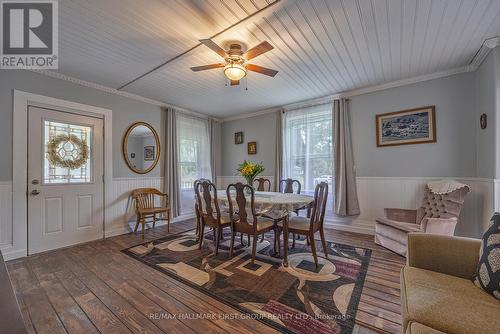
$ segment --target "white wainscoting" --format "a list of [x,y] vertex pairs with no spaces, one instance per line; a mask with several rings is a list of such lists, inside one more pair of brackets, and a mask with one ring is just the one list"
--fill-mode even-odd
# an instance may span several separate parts
[[[369,233],[374,233],[375,219],[383,215],[384,208],[400,208],[415,209],[420,204],[426,183],[432,180],[438,180],[443,178],[409,177],[357,177],[358,196],[361,212],[359,216],[351,218],[336,218],[328,222],[334,227],[345,230]],[[454,178],[455,180],[467,184],[471,187],[471,192],[466,196],[464,207],[461,212],[456,230],[456,235],[472,237],[479,237],[489,224],[489,220],[494,211],[495,196],[494,189],[494,180],[477,178]]]
[[494,195],[495,201],[495,212],[500,212],[500,179],[495,179],[494,182],[494,189],[495,197]]
[[[110,198],[113,198],[106,208],[106,215],[105,236],[109,237],[130,232],[131,230],[128,222],[135,219],[134,215],[132,202],[130,198],[130,194],[133,189],[147,187],[152,187],[163,190],[163,178],[159,177],[144,177],[142,178],[114,178],[112,181]],[[24,256],[26,253],[26,249],[15,249],[12,245],[12,230],[13,226],[12,221],[12,182],[0,182],[0,249],[4,255],[4,259],[8,260]],[[177,220],[190,217],[179,217]]]
[[112,203],[108,205],[106,213],[106,221],[105,236],[109,237],[130,232],[129,222],[135,220],[135,216],[133,204],[131,197],[131,191],[138,188],[155,188],[162,191],[163,187],[163,177],[149,177],[135,178],[131,177],[129,178],[113,178],[111,190],[111,197],[114,199]]
[[[387,207],[408,208],[416,208],[421,200],[425,184],[431,180],[436,180],[441,178],[407,177],[394,177],[390,178],[374,177],[357,177],[358,193],[361,209],[361,214],[353,218],[330,218],[326,223],[330,226],[337,229],[365,233],[374,233],[375,219],[383,214],[383,208]],[[476,178],[454,178],[459,181],[470,185],[472,191],[467,196],[457,227],[456,234],[464,236],[477,237],[489,226],[489,220],[494,211],[500,211],[500,180]],[[108,206],[106,213],[106,237],[122,234],[130,231],[129,222],[134,220],[132,202],[129,198],[131,191],[136,188],[149,187],[163,189],[163,178],[159,177],[151,178],[114,178],[112,184],[112,192],[111,197],[115,199]],[[12,259],[23,255],[24,250],[17,250],[12,248],[12,182],[0,182],[0,247],[6,259]],[[228,184],[244,180],[237,176],[219,176],[217,180],[218,189],[225,189]],[[270,179],[273,184],[274,176],[263,176]],[[183,220],[191,216],[181,217],[175,220]]]
[[[443,179],[436,177],[357,177],[357,184],[358,195],[361,211],[359,216],[345,218],[332,216],[327,217],[326,224],[334,229],[370,234],[374,234],[376,218],[382,216],[385,207],[416,209],[422,198],[426,182]],[[460,182],[467,184],[471,187],[471,192],[467,195],[463,209],[459,218],[459,222],[456,229],[456,235],[472,237],[479,237],[489,224],[489,220],[495,210],[500,211],[500,180],[477,178],[463,178],[453,178]],[[225,189],[228,184],[240,181],[244,183],[244,179],[238,176],[218,176],[217,181],[218,189]],[[263,176],[271,179],[273,184],[274,176]]]
[[12,182],[8,181],[9,182],[0,182],[0,249],[10,246],[12,243]]
[[[226,189],[228,185],[234,183],[239,182],[246,183],[245,179],[243,177],[239,176],[217,176],[217,189],[221,190]],[[260,176],[260,175],[257,177],[261,177],[269,179],[271,182],[271,190],[275,190],[274,176]]]

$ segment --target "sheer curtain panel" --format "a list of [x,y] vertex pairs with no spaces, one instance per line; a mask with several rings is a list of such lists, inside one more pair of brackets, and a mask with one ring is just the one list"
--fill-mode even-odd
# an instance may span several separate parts
[[[331,191],[334,187],[333,172],[333,156],[332,103],[285,111],[283,117],[283,178],[290,178],[299,180],[302,185],[302,193],[314,195],[314,190],[316,185],[321,182],[328,182],[331,197]],[[332,205],[333,201],[329,200],[328,213],[332,212]]]
[[210,129],[208,119],[204,119],[186,114],[177,113],[176,119],[177,131],[178,171],[180,206],[180,214],[183,215],[189,214],[194,212],[194,195],[193,182],[199,178],[212,178],[211,165]]

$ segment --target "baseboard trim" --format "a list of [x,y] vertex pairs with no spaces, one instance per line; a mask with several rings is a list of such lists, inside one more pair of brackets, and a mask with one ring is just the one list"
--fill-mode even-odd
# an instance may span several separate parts
[[[106,231],[105,235],[105,239],[116,236],[126,234],[127,234],[134,231],[133,230],[135,226],[135,221],[128,221],[127,225],[114,228]],[[193,219],[195,218],[195,214],[193,213],[191,214],[176,217],[171,220],[171,224],[172,224],[189,219]],[[162,226],[167,224],[165,220],[161,220],[156,223],[156,226]],[[149,223],[146,225],[146,229],[152,228]],[[139,227],[138,232],[142,230],[140,225]]]
[[5,262],[6,261],[12,260],[28,256],[27,255],[27,249],[22,249],[16,250],[12,248],[12,245],[9,245],[8,247],[0,249],[4,258]]
[[356,233],[371,235],[375,235],[375,227],[374,222],[361,220],[355,220],[350,224],[346,224],[330,218],[330,219],[325,218],[325,222],[324,223],[325,227],[341,231]]

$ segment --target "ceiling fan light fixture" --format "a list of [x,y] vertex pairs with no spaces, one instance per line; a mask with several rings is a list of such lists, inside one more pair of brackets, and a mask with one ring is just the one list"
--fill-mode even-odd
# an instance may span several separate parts
[[246,68],[240,64],[236,63],[228,63],[224,68],[224,73],[226,77],[230,80],[237,81],[241,80],[242,78],[246,76],[247,72]]

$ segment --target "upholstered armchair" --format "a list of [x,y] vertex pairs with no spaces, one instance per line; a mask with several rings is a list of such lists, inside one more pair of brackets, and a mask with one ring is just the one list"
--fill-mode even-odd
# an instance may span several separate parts
[[377,218],[376,222],[375,237],[375,243],[391,250],[403,256],[407,255],[407,235],[412,232],[422,232],[430,234],[448,235],[453,237],[459,214],[464,202],[465,196],[470,190],[469,186],[454,181],[442,180],[444,181],[431,182],[426,186],[424,196],[420,206],[417,210],[388,208],[384,209],[385,217]]

